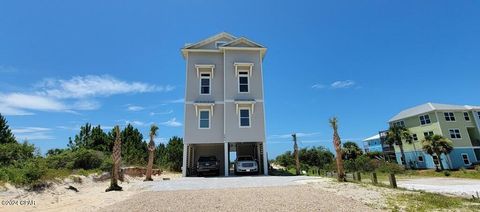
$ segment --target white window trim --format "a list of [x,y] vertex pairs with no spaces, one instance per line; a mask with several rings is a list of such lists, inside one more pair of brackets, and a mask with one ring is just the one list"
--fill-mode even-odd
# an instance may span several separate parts
[[[211,90],[212,79],[211,74],[209,77],[203,76],[200,75],[199,82],[199,95],[211,95],[212,89]],[[202,93],[202,79],[208,79],[209,81],[209,86],[208,93]]]
[[[252,113],[250,108],[248,107],[239,107],[238,117],[239,123],[239,127],[242,128],[251,128],[252,124]],[[248,119],[249,117],[249,126],[242,126],[241,123],[241,110],[248,110],[249,115]]]
[[[204,130],[205,129],[211,129],[211,111],[208,109],[199,109],[198,112],[198,129]],[[207,111],[209,115],[208,118],[208,128],[202,128],[201,125],[201,115],[200,115],[202,111]]]
[[[462,159],[463,164],[465,165],[471,165],[472,163],[470,159],[469,160],[469,155],[465,153],[461,153]],[[466,156],[469,163],[467,164],[464,162],[464,160],[463,156]]]
[[[253,72],[253,68],[254,64],[252,63],[248,63],[236,62],[234,63],[235,71],[235,76],[238,77],[238,73],[241,71],[247,71],[251,77]],[[244,67],[246,66],[250,68],[247,70],[239,70],[238,67]]]
[[[457,118],[454,113],[455,112],[450,112],[446,111],[448,112],[444,112],[444,118],[446,122],[452,122],[456,122]],[[451,120],[449,121],[446,119],[445,113],[452,113],[453,114],[453,118],[456,120],[452,121]],[[449,115],[450,119],[451,119],[451,118]]]
[[[467,112],[469,111],[465,112],[464,110],[463,114],[464,120],[467,122],[471,122],[472,118],[471,118],[469,113]],[[465,114],[467,114],[467,115],[469,119],[470,120],[466,120],[465,117],[466,117]]]
[[[250,77],[247,73],[246,75],[244,74],[238,74],[237,80],[238,86],[238,93],[250,93]],[[241,92],[240,87],[240,77],[247,77],[247,92]]]
[[[197,78],[201,77],[200,76],[200,73],[203,72],[210,72],[211,74],[212,79],[214,77],[214,73],[215,65],[209,64],[196,64],[195,66],[197,74]],[[210,71],[202,71],[199,69],[210,69]]]
[[[451,128],[453,129],[448,129],[450,138],[451,139],[457,140],[461,140],[463,137],[461,133],[460,129],[456,128]],[[450,131],[451,130],[453,130],[456,136],[455,130],[458,130],[458,134],[460,135],[460,138],[457,138],[455,135],[455,138],[452,138],[451,135],[452,135]]]

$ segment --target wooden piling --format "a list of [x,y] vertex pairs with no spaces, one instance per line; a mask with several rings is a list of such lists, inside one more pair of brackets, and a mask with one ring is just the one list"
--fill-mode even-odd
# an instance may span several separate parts
[[394,174],[393,173],[389,175],[390,186],[393,188],[397,188],[397,184],[396,179]]

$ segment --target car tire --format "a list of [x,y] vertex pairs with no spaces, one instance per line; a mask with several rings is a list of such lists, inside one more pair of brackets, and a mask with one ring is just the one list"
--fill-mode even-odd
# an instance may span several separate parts
[[215,172],[215,176],[220,176],[220,171],[218,170],[216,171]]
[[197,177],[201,177],[202,175],[202,173],[201,172],[197,172]]

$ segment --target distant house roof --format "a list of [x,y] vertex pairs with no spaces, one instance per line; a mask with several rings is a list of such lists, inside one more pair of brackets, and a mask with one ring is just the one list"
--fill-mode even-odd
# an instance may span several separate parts
[[442,111],[447,110],[470,110],[474,109],[476,110],[480,110],[480,106],[458,105],[450,105],[446,104],[430,103],[431,102],[413,107],[402,111],[390,119],[389,122],[391,122],[418,115],[429,112],[433,111],[442,110]]
[[373,140],[380,139],[380,135],[378,134],[375,135],[370,137],[363,140],[364,141],[369,141]]

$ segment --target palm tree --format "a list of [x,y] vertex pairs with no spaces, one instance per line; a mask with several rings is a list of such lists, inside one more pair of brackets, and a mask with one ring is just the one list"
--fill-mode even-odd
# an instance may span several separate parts
[[363,154],[362,150],[359,147],[357,143],[350,141],[348,141],[342,144],[343,148],[342,147],[343,156],[345,160],[354,159]]
[[[450,153],[453,149],[452,142],[448,139],[440,135],[434,135],[432,136],[428,136],[422,141],[423,145],[422,149],[433,157],[435,154],[437,157],[442,171],[444,168],[441,159],[441,155],[442,153],[446,155]],[[437,172],[438,170],[438,166],[439,165],[435,164]]]
[[114,127],[115,137],[115,138],[112,155],[113,165],[112,169],[111,182],[110,187],[106,189],[106,192],[113,191],[120,191],[123,189],[118,184],[120,166],[121,164],[121,138],[119,126],[118,125]]
[[342,154],[341,142],[340,138],[338,134],[338,121],[336,117],[332,117],[329,121],[331,126],[333,130],[333,144],[335,148],[336,152],[336,156],[337,170],[338,174],[337,175],[337,180],[340,182],[344,182],[346,181],[345,177],[343,161]]
[[391,126],[387,132],[386,143],[390,145],[394,144],[399,146],[401,154],[402,159],[401,161],[402,165],[404,165],[406,169],[408,169],[406,161],[405,153],[403,147],[403,141],[401,140],[405,140],[407,143],[411,144],[413,140],[408,129],[402,126]]
[[158,128],[155,124],[152,124],[150,131],[150,141],[148,146],[149,156],[148,160],[146,173],[146,177],[145,181],[153,181],[152,176],[151,178],[152,172],[154,158],[155,148],[154,138],[156,137]]

